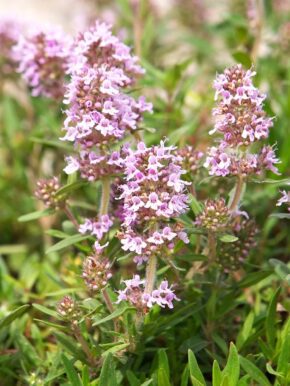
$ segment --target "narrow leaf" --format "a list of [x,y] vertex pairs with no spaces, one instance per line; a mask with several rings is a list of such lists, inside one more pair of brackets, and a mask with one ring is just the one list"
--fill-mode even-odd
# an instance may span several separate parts
[[269,381],[262,371],[254,364],[249,360],[241,356],[239,356],[241,366],[246,373],[250,376],[252,381],[257,381],[259,386],[271,386],[270,382]]
[[193,383],[193,379],[197,381],[202,385],[206,386],[206,383],[201,371],[199,367],[194,354],[192,351],[193,350],[188,350],[188,358],[189,368],[191,380],[193,384],[194,385],[197,383]]
[[82,385],[79,378],[77,373],[73,365],[70,360],[69,360],[63,353],[61,357],[63,363],[71,386],[82,386]]
[[226,234],[221,236],[220,235],[219,240],[225,243],[232,243],[238,240],[238,237],[234,236],[235,235]]
[[276,329],[275,325],[276,317],[276,311],[278,299],[280,292],[280,288],[278,288],[276,292],[274,294],[270,302],[267,312],[265,323],[266,334],[267,340],[269,345],[274,349],[276,336]]
[[117,309],[112,313],[104,318],[97,320],[93,323],[93,326],[97,326],[101,324],[105,323],[116,318],[120,316],[125,312],[130,310],[134,310],[135,312],[135,308],[133,307],[129,307],[128,306],[121,308]]
[[23,305],[16,309],[0,320],[0,329],[9,325],[16,319],[23,315],[23,314],[27,312],[30,307],[29,303],[28,305]]
[[222,372],[222,381],[224,377],[228,377],[228,386],[236,386],[237,383],[239,378],[240,370],[240,366],[238,353],[236,348],[234,344],[231,341],[230,347],[229,354],[226,366]]
[[73,245],[89,238],[91,236],[86,235],[86,236],[79,234],[74,234],[76,235],[69,236],[55,244],[46,250],[46,254],[53,253],[51,252],[56,252],[65,248],[69,246]]
[[61,319],[60,318],[59,314],[55,311],[39,304],[33,303],[33,307],[43,313],[51,316],[57,319]]
[[106,357],[103,364],[100,376],[99,382],[99,386],[116,386],[117,382],[116,373],[114,360],[112,354],[109,353]]
[[219,366],[218,362],[215,359],[213,363],[212,376],[212,380],[213,386],[220,386],[222,378],[222,373]]
[[47,216],[51,215],[56,212],[53,209],[49,208],[47,209],[46,209],[39,211],[32,212],[30,213],[19,217],[18,220],[20,222],[26,222],[34,220]]

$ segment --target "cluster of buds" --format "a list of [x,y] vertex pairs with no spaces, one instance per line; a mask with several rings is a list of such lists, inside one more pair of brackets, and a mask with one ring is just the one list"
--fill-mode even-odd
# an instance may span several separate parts
[[216,232],[225,230],[228,225],[230,217],[230,212],[223,198],[215,200],[206,200],[203,211],[199,214],[196,218],[195,224],[198,226],[203,228],[209,231]]
[[1,49],[0,56],[0,78],[3,79],[8,76],[15,74],[17,66],[15,55],[13,48],[16,44],[19,38],[20,34],[20,26],[11,20],[1,20],[0,27],[0,45]]
[[94,256],[89,256],[84,260],[83,265],[82,277],[89,291],[97,291],[103,288],[107,285],[108,281],[112,276],[110,269],[111,266],[108,260],[100,257],[100,255],[96,253]]
[[42,96],[59,100],[63,98],[64,92],[64,87],[65,75],[68,68],[69,56],[71,48],[71,39],[60,30],[55,28],[51,28],[44,31],[37,30],[29,33],[27,36],[20,36],[18,43],[14,48],[15,55],[19,64],[18,70],[22,75],[29,87],[31,87],[33,96]]
[[174,300],[179,300],[172,289],[172,286],[169,286],[166,280],[162,281],[158,288],[152,291],[152,293],[145,293],[145,280],[140,279],[140,275],[135,275],[132,279],[124,281],[125,285],[125,290],[118,290],[118,296],[117,303],[120,303],[122,301],[127,301],[135,307],[141,312],[145,313],[156,304],[164,308],[166,306],[172,309]]
[[57,307],[57,311],[61,316],[64,319],[73,323],[77,321],[79,316],[79,311],[76,303],[70,296],[66,296],[58,303]]
[[61,186],[58,178],[54,176],[53,178],[49,179],[44,179],[37,181],[37,188],[34,193],[36,198],[40,200],[44,203],[46,207],[56,209],[60,209],[64,207],[65,205],[66,199],[66,195],[62,195],[58,194],[57,193]]
[[223,135],[219,146],[210,148],[204,166],[208,168],[210,175],[222,176],[240,174],[238,175],[260,174],[263,170],[268,169],[275,173],[278,173],[277,167],[273,166],[279,162],[271,146],[264,146],[257,155],[249,153],[248,148],[254,142],[259,141],[268,137],[270,128],[273,124],[272,119],[267,117],[263,109],[263,102],[266,96],[259,91],[252,83],[252,78],[256,73],[250,70],[244,70],[241,65],[236,65],[229,69],[226,69],[223,74],[219,74],[214,83],[214,87],[217,93],[215,97],[218,102],[217,107],[213,110],[213,114],[216,118],[214,129],[209,134],[217,132]]
[[68,72],[71,78],[67,88],[64,103],[70,105],[66,112],[67,117],[64,124],[65,136],[61,139],[73,142],[79,150],[79,155],[75,157],[68,157],[65,172],[69,174],[79,170],[82,177],[91,181],[99,179],[107,175],[112,175],[120,173],[122,163],[120,151],[111,152],[112,146],[114,146],[128,134],[136,130],[144,112],[152,109],[151,104],[146,103],[143,96],[136,100],[125,92],[144,71],[137,63],[137,57],[130,55],[130,49],[112,34],[108,25],[97,22],[92,28],[79,36],[76,42]]
[[279,206],[281,206],[283,204],[287,204],[288,210],[290,213],[290,191],[288,191],[284,190],[280,192],[282,195],[278,201],[276,205]]
[[119,235],[123,249],[137,254],[134,259],[139,264],[147,260],[152,254],[156,255],[160,254],[164,257],[173,250],[176,240],[179,239],[188,242],[187,234],[182,230],[178,224],[169,222],[171,218],[174,218],[187,211],[187,203],[188,197],[185,192],[185,188],[189,183],[181,179],[181,176],[186,173],[179,165],[180,160],[179,156],[174,155],[175,148],[171,146],[166,147],[163,141],[159,146],[154,146],[148,149],[143,142],[140,142],[135,151],[129,150],[124,162],[126,183],[120,186],[121,193],[120,198],[124,203],[124,214],[123,231]]
[[203,152],[195,150],[192,146],[188,145],[184,147],[179,149],[175,149],[175,155],[180,157],[180,166],[189,173],[195,173],[201,166],[201,159],[204,155]]
[[[228,272],[239,269],[247,257],[254,251],[257,246],[257,240],[258,228],[253,220],[246,219],[240,220],[240,216],[233,220],[232,231],[234,236],[238,237],[238,240],[232,243],[221,243],[218,249],[217,261],[224,270],[226,272]],[[236,219],[239,220],[235,223]]]

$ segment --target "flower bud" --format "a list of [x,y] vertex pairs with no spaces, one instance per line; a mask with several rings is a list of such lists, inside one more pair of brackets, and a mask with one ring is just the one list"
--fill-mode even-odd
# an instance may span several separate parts
[[59,209],[63,207],[65,203],[65,200],[66,196],[62,195],[57,195],[57,191],[59,190],[61,186],[58,178],[57,177],[53,177],[53,178],[45,180],[43,179],[38,181],[37,184],[37,188],[35,191],[35,197],[42,201],[45,205],[46,206],[50,208]]

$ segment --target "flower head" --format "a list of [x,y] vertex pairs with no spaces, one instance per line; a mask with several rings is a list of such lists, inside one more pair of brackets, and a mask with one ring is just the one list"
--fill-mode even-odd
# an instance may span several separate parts
[[37,30],[30,33],[27,37],[21,36],[17,44],[14,49],[15,55],[19,63],[18,71],[21,73],[30,88],[31,87],[33,96],[43,96],[56,99],[62,99],[64,94],[64,82],[65,74],[68,68],[68,61],[71,45],[71,41],[69,37],[62,33],[60,29],[52,28],[45,31]]
[[128,149],[128,153],[124,160],[125,176],[126,183],[120,186],[121,193],[120,198],[123,203],[123,230],[119,234],[123,250],[137,253],[133,260],[140,264],[147,260],[151,254],[157,254],[164,257],[172,253],[176,240],[188,241],[182,232],[182,227],[177,223],[171,223],[170,219],[177,217],[181,214],[186,212],[188,197],[185,189],[190,183],[183,180],[182,176],[186,173],[179,164],[181,157],[175,154],[175,148],[171,146],[166,147],[163,141],[160,145],[149,148],[141,141],[135,151]]
[[168,285],[168,281],[165,280],[161,282],[158,288],[152,291],[152,293],[145,293],[145,280],[140,279],[140,275],[135,275],[132,280],[124,280],[125,286],[124,290],[118,290],[118,296],[117,303],[120,303],[122,301],[127,301],[141,311],[145,313],[156,304],[162,307],[162,308],[167,307],[171,309],[173,308],[173,300],[179,300],[175,294],[171,286]]
[[70,81],[67,86],[64,102],[69,107],[65,112],[67,117],[64,123],[65,134],[62,140],[73,142],[80,151],[78,157],[68,158],[68,164],[65,171],[69,174],[79,169],[82,177],[90,181],[97,180],[105,176],[120,173],[122,166],[122,155],[118,149],[112,152],[112,147],[117,145],[125,136],[135,131],[142,120],[144,112],[151,112],[152,106],[142,97],[136,100],[125,91],[134,84],[137,78],[144,72],[138,64],[137,58],[130,53],[130,49],[112,34],[110,27],[103,23],[96,22],[94,26],[79,36],[75,42],[68,71],[70,77]]

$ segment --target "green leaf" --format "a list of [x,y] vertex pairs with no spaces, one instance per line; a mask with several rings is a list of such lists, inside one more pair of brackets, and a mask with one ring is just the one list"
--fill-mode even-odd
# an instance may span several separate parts
[[130,347],[130,343],[123,343],[119,344],[116,344],[112,347],[107,350],[103,353],[102,352],[102,356],[106,356],[109,353],[113,354],[119,351],[121,351],[128,347],[129,345]]
[[74,234],[76,235],[69,236],[55,244],[46,250],[46,254],[53,253],[51,252],[56,252],[65,248],[69,246],[73,245],[89,238],[91,236],[86,235],[86,236],[79,234]]
[[29,139],[31,142],[38,143],[52,147],[61,148],[69,151],[72,152],[73,150],[72,146],[66,145],[68,144],[62,141],[46,139],[34,137],[29,138]]
[[275,376],[283,378],[283,375],[274,370],[270,363],[266,363],[266,368],[268,373],[272,375],[276,375]]
[[74,367],[71,361],[63,354],[61,356],[65,369],[67,375],[71,386],[82,386],[82,384]]
[[55,229],[48,229],[45,233],[53,237],[63,239],[67,237],[68,235],[65,233],[59,230]]
[[105,323],[116,318],[120,316],[125,312],[131,310],[137,310],[133,307],[125,306],[125,307],[117,309],[112,313],[104,318],[97,320],[93,323],[93,326],[97,326],[101,324]]
[[90,380],[89,369],[87,365],[84,365],[83,369],[82,370],[82,386],[90,386]]
[[288,213],[273,213],[269,216],[276,218],[283,219],[290,219],[290,214]]
[[39,211],[36,211],[19,217],[18,220],[20,222],[26,222],[34,220],[47,216],[51,215],[55,213],[55,210],[50,208]]
[[236,348],[234,344],[231,342],[230,347],[229,354],[226,366],[222,372],[222,382],[225,377],[229,378],[228,379],[228,383],[227,381],[228,386],[236,386],[237,383],[239,378],[240,370],[240,366],[238,353]]
[[129,370],[127,370],[126,373],[127,378],[129,382],[130,386],[139,386],[141,385],[139,379],[135,376],[133,372]]
[[28,311],[28,310],[31,306],[29,304],[27,305],[23,305],[16,309],[0,320],[0,329],[4,327],[6,327],[11,324],[14,320],[18,318]]
[[251,332],[254,321],[255,316],[253,312],[251,311],[247,316],[241,330],[238,335],[236,344],[238,350],[242,348],[244,344],[249,337]]
[[282,343],[278,359],[277,368],[277,372],[281,373],[286,377],[288,377],[288,381],[290,377],[290,347],[290,319],[288,319],[288,321],[285,326],[282,332],[281,337]]
[[272,271],[268,270],[270,271],[261,271],[247,274],[244,279],[241,280],[238,284],[240,288],[244,288],[249,287],[253,285],[255,285],[269,276],[274,272]]
[[171,386],[168,376],[165,369],[163,367],[159,367],[157,373],[157,380],[158,386]]
[[116,375],[115,364],[113,357],[111,353],[109,353],[106,357],[103,364],[99,380],[99,385],[97,386],[115,386],[118,384]]
[[266,334],[267,340],[269,345],[274,349],[275,345],[276,333],[276,328],[275,324],[276,318],[276,311],[278,299],[281,290],[279,287],[276,292],[274,294],[270,302],[267,312],[265,323]]
[[241,366],[245,372],[249,375],[250,375],[252,381],[257,381],[259,386],[271,386],[271,385],[269,381],[262,371],[254,364],[249,360],[241,356],[239,356]]
[[9,255],[25,253],[27,250],[27,246],[24,244],[14,244],[16,245],[10,244],[12,245],[4,245],[0,246],[0,255]]
[[212,380],[213,386],[220,386],[222,378],[222,373],[219,366],[218,362],[215,359],[213,363],[212,374]]
[[57,197],[60,196],[67,195],[76,190],[81,188],[82,187],[87,185],[88,183],[84,181],[76,181],[61,187],[58,191],[57,189],[56,195]]
[[237,51],[232,54],[232,55],[234,59],[235,59],[237,63],[241,63],[244,67],[249,68],[251,67],[252,63],[252,61],[248,53],[241,51]]
[[219,240],[225,243],[232,243],[238,240],[238,237],[234,236],[235,235],[226,234],[221,236],[220,235]]
[[87,363],[87,360],[85,355],[82,350],[80,350],[76,344],[75,340],[72,339],[64,334],[60,332],[54,332],[54,334],[57,340],[74,358],[79,360],[85,363]]
[[189,200],[190,206],[194,214],[197,215],[202,211],[202,207],[201,205],[196,198],[197,197],[194,197],[191,193],[189,196]]
[[182,374],[181,382],[181,386],[188,386],[189,375],[189,371],[188,364],[187,364],[184,369],[183,373]]
[[41,363],[41,360],[37,353],[35,349],[32,345],[24,335],[18,333],[16,336],[15,341],[16,339],[16,345],[20,352],[21,356],[25,361],[27,365],[31,366],[33,368],[39,367]]
[[37,322],[41,323],[49,327],[55,328],[63,331],[67,331],[67,327],[60,325],[50,322],[48,322],[48,321],[35,318],[33,320]]
[[168,360],[166,352],[164,349],[160,349],[159,351],[158,349],[158,367],[157,374],[158,386],[170,386],[170,374]]
[[194,386],[197,386],[197,383],[200,383],[202,385],[206,386],[206,383],[201,371],[199,367],[194,354],[192,350],[188,350],[188,358],[189,368],[191,380]]
[[39,304],[34,303],[32,304],[34,308],[45,314],[49,315],[57,319],[61,319],[60,318],[59,314],[55,311]]

